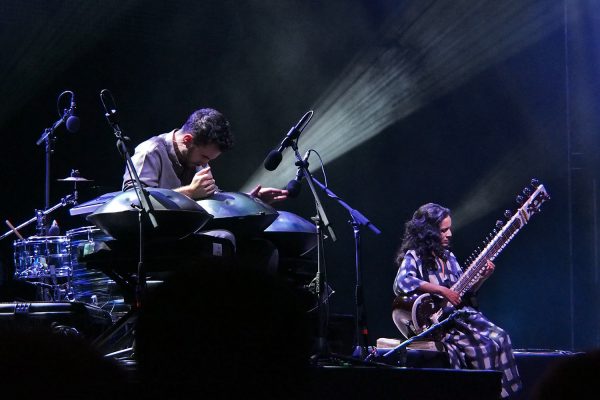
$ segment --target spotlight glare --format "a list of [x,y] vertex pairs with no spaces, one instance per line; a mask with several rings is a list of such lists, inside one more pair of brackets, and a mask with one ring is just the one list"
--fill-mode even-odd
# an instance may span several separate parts
[[[563,8],[559,2],[540,2],[536,0],[427,2],[418,0],[410,2],[388,21],[375,43],[353,61],[314,106],[315,116],[311,126],[303,134],[299,142],[301,146],[318,150],[326,163],[336,159],[362,143],[374,137],[390,126],[469,80],[472,76],[518,52],[549,34],[563,24]],[[259,183],[271,186],[283,187],[295,174],[294,159],[284,160],[275,174],[259,169],[245,183],[243,190],[249,190]],[[312,163],[309,168],[313,171],[320,166]]]

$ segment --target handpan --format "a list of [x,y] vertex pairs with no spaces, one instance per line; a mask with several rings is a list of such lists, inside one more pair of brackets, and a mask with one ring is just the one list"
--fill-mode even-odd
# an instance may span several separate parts
[[[154,229],[148,216],[142,213],[142,225],[144,238],[153,240],[172,239],[180,239],[202,228],[213,216],[200,205],[188,197],[172,190],[157,188],[146,188],[158,226]],[[90,214],[85,218],[100,228],[107,234],[118,240],[136,240],[139,236],[139,213],[140,203],[135,190],[131,189],[117,195]]]
[[212,219],[206,223],[202,230],[224,229],[230,231],[234,234],[240,236],[250,236],[262,233],[278,217],[278,211],[268,204],[257,198],[245,193],[237,192],[217,192],[207,198],[196,201],[198,204],[209,213],[213,215]]
[[276,245],[281,256],[286,257],[296,257],[304,255],[316,247],[317,243],[317,232],[315,224],[291,212],[280,210],[277,219],[268,227],[264,230],[264,236]]

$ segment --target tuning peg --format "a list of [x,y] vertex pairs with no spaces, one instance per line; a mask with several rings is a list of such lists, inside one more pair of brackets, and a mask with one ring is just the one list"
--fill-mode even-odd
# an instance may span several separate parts
[[530,183],[531,183],[532,186],[535,187],[539,186],[539,180],[535,178],[533,178]]
[[521,205],[524,201],[524,198],[520,195],[518,195],[515,200],[516,200],[517,204]]
[[495,224],[495,225],[497,229],[501,229],[504,224],[505,223],[501,220],[497,220]]
[[509,210],[505,210],[504,215],[504,217],[508,219],[512,217],[512,212]]
[[532,192],[532,191],[529,187],[525,187],[523,190],[523,194],[528,197]]

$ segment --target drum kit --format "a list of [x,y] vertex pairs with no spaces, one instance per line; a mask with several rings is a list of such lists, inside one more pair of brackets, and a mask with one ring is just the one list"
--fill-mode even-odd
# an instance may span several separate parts
[[[13,232],[18,238],[13,243],[14,279],[35,286],[35,301],[48,302],[81,302],[98,307],[111,313],[116,318],[128,308],[114,281],[101,271],[89,268],[81,261],[81,256],[92,251],[102,243],[113,239],[97,227],[92,225],[68,230],[61,236],[56,221],[50,226],[46,227],[46,217],[52,212],[60,207],[77,203],[77,183],[93,181],[79,176],[78,170],[73,170],[71,176],[57,181],[74,183],[74,193],[62,199],[60,203],[45,211],[36,211],[36,217],[16,227],[6,221],[11,230],[0,237],[0,240]],[[23,237],[19,230],[37,220],[37,235]]]
[[[134,190],[108,193],[81,204],[77,203],[76,184],[91,181],[80,176],[74,169],[70,177],[58,180],[75,184],[75,192],[56,206],[44,211],[36,211],[36,217],[16,227],[6,221],[11,230],[2,235],[1,239],[13,233],[19,238],[13,241],[14,257],[14,279],[34,285],[36,289],[36,300],[46,302],[80,302],[106,310],[115,322],[132,308],[125,300],[124,289],[112,279],[112,274],[87,262],[85,257],[111,247],[111,244],[128,242],[133,247],[139,232],[139,201]],[[262,235],[279,247],[284,256],[302,257],[317,246],[316,227],[310,222],[299,216],[287,211],[279,211],[258,199],[244,193],[232,192],[219,192],[206,199],[195,201],[172,190],[153,188],[146,188],[159,226],[153,230],[145,220],[143,227],[147,240],[179,240],[202,230],[227,229],[237,236]],[[84,215],[91,224],[66,231],[63,236],[53,230],[53,226],[45,227],[46,216],[57,208],[72,204],[70,215]],[[35,221],[38,222],[37,234],[24,238],[18,230]]]

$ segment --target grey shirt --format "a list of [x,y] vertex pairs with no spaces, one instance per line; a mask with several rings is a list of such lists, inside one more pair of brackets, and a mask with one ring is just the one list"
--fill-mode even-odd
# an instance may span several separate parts
[[[189,184],[195,174],[200,168],[192,168],[181,165],[175,152],[173,141],[173,137],[175,130],[153,137],[139,144],[135,149],[134,153],[131,157],[134,166],[143,185],[150,187],[173,189]],[[126,168],[123,178],[123,190],[129,189],[133,187],[133,179]]]

